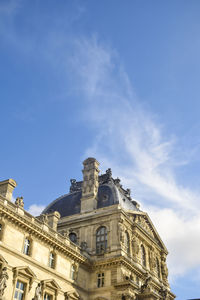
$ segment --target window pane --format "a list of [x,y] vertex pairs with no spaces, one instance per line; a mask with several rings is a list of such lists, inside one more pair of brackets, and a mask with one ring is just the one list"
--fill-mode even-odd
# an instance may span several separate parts
[[24,290],[24,283],[21,282],[20,285],[20,290]]
[[17,299],[18,293],[19,292],[15,291],[15,295],[14,298]]

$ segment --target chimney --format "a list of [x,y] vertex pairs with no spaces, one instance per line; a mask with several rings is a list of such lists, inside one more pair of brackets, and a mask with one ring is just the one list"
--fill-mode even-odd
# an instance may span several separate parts
[[12,196],[13,192],[14,189],[17,185],[16,181],[12,179],[8,179],[8,180],[1,181],[0,184],[0,194],[6,198],[6,199],[10,201],[12,200]]
[[93,210],[97,208],[97,200],[98,188],[99,184],[98,180],[99,168],[98,170],[99,163],[96,159],[92,158],[87,158],[83,163],[84,167],[82,172],[83,172],[82,196],[81,201],[81,213],[88,212]]

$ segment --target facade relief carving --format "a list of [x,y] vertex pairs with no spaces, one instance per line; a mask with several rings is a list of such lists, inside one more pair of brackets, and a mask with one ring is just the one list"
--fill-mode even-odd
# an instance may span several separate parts
[[168,295],[168,293],[167,289],[162,287],[159,292],[159,293],[162,298],[160,299],[165,300],[166,300]]
[[162,257],[161,263],[161,267],[162,277],[165,282],[167,282],[168,278],[168,269],[166,263],[166,258],[164,257]]
[[7,286],[7,281],[9,278],[7,271],[7,267],[3,267],[0,275],[0,300],[1,300],[5,299],[3,298],[4,292]]
[[156,268],[156,256],[154,251],[152,250],[153,251],[149,252],[149,264],[150,270],[152,270],[154,272]]
[[38,284],[35,290],[35,295],[33,299],[31,300],[41,300],[42,298],[42,290],[41,283],[38,283]]
[[124,226],[121,221],[120,223],[119,221],[118,226],[118,230],[119,242],[123,244],[124,242],[124,235],[125,231]]
[[151,290],[151,283],[152,279],[151,276],[148,276],[145,280],[144,284],[141,286],[141,293],[148,292],[152,291]]
[[136,215],[134,219],[134,222],[138,224],[153,237],[154,237],[154,234],[149,224],[145,218],[144,216]]
[[134,238],[133,236],[131,243],[132,241],[132,247],[133,255],[136,255],[136,257],[139,253],[140,247],[139,246],[139,242],[138,238],[134,236]]

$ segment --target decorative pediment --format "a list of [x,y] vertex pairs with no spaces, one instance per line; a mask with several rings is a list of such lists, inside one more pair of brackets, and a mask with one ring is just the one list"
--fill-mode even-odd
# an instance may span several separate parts
[[22,277],[29,281],[29,289],[31,289],[34,278],[36,278],[36,277],[35,273],[31,270],[29,266],[20,266],[22,267],[17,267],[13,268],[13,278],[14,284],[18,276]]
[[24,276],[35,278],[36,276],[32,270],[31,270],[29,266],[20,266],[22,267],[17,267],[13,268],[13,270],[14,276],[18,276],[19,274],[26,275]]
[[138,214],[134,214],[134,222],[137,224],[149,235],[167,252],[167,250],[164,244],[155,228],[152,222],[147,213],[136,213]]
[[48,279],[46,280],[42,280],[41,283],[43,289],[47,288],[45,287],[55,290],[57,290],[62,289],[60,287],[54,279]]
[[65,294],[65,299],[68,300],[79,300],[80,298],[79,294],[74,290],[75,291],[70,291],[65,293],[64,296]]

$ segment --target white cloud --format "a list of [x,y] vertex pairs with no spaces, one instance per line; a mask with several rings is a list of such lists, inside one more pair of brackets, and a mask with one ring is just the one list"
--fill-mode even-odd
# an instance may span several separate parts
[[36,216],[40,215],[43,210],[44,210],[45,206],[41,205],[34,204],[30,206],[28,210],[28,212],[34,216]]
[[186,161],[183,155],[184,151],[177,153],[178,140],[173,136],[163,136],[163,126],[153,114],[143,108],[136,96],[126,73],[122,67],[116,52],[107,46],[101,45],[94,36],[91,40],[83,39],[76,42],[76,49],[72,62],[80,92],[86,103],[86,117],[96,130],[96,140],[86,152],[86,156],[94,156],[102,163],[104,168],[112,167],[115,176],[119,176],[127,186],[135,188],[137,197],[143,204],[144,209],[148,212],[170,251],[169,260],[171,275],[178,276],[200,264],[199,254],[200,250],[199,238],[200,234],[200,207],[198,201],[200,193],[178,182],[176,174],[176,168],[180,168]]

